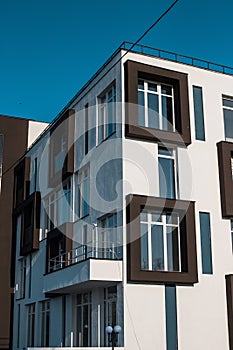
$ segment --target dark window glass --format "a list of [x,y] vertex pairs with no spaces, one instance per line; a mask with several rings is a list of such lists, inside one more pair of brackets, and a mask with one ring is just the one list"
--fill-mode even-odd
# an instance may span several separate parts
[[200,221],[200,225],[201,243],[202,263],[202,270],[203,274],[211,274],[213,273],[212,262],[212,257],[211,238],[210,217],[210,213],[201,212],[199,213]]
[[228,138],[233,138],[233,108],[232,110],[228,109],[224,109],[224,119],[225,133],[225,137]]
[[152,238],[151,236],[152,246],[152,270],[163,271],[164,269],[164,251],[163,232],[163,228],[162,226],[154,225],[151,228]]
[[148,93],[148,127],[153,128],[159,128],[159,104],[158,95]]
[[193,86],[193,90],[194,108],[195,126],[195,130],[196,140],[206,141],[205,140],[205,131],[204,120],[203,101],[203,97],[202,88],[200,87]]
[[159,157],[159,178],[160,196],[166,198],[175,198],[175,186],[174,167],[174,159],[169,158],[165,158]]

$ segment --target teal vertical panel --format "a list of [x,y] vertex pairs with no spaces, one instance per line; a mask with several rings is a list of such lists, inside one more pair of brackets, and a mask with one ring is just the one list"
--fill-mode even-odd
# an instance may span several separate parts
[[177,326],[177,311],[176,290],[176,286],[172,285],[170,286],[165,286],[165,296],[166,318],[166,342],[167,346],[166,349],[169,350],[177,350],[178,348]]

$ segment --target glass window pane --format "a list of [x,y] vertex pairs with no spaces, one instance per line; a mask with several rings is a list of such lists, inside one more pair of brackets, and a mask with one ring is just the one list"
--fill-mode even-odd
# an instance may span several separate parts
[[168,262],[167,260],[168,267],[168,271],[179,271],[179,246],[178,233],[178,229],[173,227],[167,227],[167,252]]
[[152,257],[152,270],[163,271],[164,269],[164,252],[163,233],[163,229],[162,225],[152,225],[151,229],[151,233]]
[[174,213],[167,213],[166,216],[166,223],[169,224],[178,225],[178,215]]
[[161,85],[161,90],[162,94],[170,95],[171,97],[172,93],[172,87],[167,85]]
[[225,133],[225,137],[228,138],[233,138],[233,110],[224,109],[224,119]]
[[159,110],[158,95],[154,94],[148,94],[148,127],[153,128],[159,128]]
[[162,129],[168,131],[172,131],[174,130],[173,121],[173,115],[172,102],[172,98],[170,97],[162,96]]
[[138,91],[138,124],[141,126],[145,126],[145,107],[144,96],[144,92],[140,91]]
[[160,196],[164,198],[175,198],[175,186],[174,165],[174,160],[172,159],[159,157],[159,180]]
[[140,221],[144,221],[147,222],[147,212],[144,212],[144,211],[140,213]]
[[104,138],[104,124],[105,120],[103,119],[105,119],[104,114],[105,116],[105,105],[101,104],[99,105],[98,122],[98,142],[100,143]]
[[150,91],[157,92],[157,84],[152,83],[148,83],[148,90]]
[[138,89],[142,89],[143,91],[144,87],[144,81],[143,80],[139,80],[138,83]]
[[194,109],[195,125],[195,129],[196,139],[198,140],[205,141],[205,132],[204,119],[203,102],[203,98],[202,89],[203,88],[194,86],[193,89]]
[[223,106],[229,107],[233,108],[233,99],[227,99],[223,98]]
[[155,222],[161,222],[162,221],[162,217],[160,213],[152,213],[152,221]]
[[141,224],[141,259],[141,269],[148,270],[149,266],[148,261],[148,239],[147,224]]
[[158,150],[159,155],[172,156],[173,156],[173,151],[162,147],[159,147]]

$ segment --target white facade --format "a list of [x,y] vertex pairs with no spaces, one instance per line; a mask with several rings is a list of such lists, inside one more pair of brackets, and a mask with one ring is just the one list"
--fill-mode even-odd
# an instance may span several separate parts
[[[121,50],[75,99],[68,108],[74,110],[75,129],[74,136],[75,142],[73,172],[66,176],[66,192],[51,185],[49,181],[52,142],[48,131],[27,153],[31,163],[30,194],[40,190],[42,198],[41,204],[40,237],[38,247],[20,257],[20,244],[22,248],[21,218],[24,209],[17,214],[17,235],[13,349],[59,348],[110,348],[105,331],[105,326],[112,322],[119,324],[123,330],[118,337],[119,349],[173,350],[177,348],[181,350],[212,349],[230,349],[225,276],[233,274],[233,259],[231,229],[231,220],[222,217],[217,144],[225,139],[222,96],[233,96],[233,81],[232,76],[179,63],[131,52],[118,61],[125,51]],[[159,165],[159,158],[164,147],[173,152],[172,159],[175,194],[168,197],[175,201],[195,202],[195,224],[197,279],[194,283],[169,280],[140,281],[130,277],[129,252],[127,248],[128,231],[126,201],[128,194],[158,198],[161,194],[161,183]],[[187,144],[128,136],[125,130],[125,94],[126,78],[125,65],[127,61],[171,71],[186,74],[191,142]],[[212,255],[211,261],[212,271],[206,272],[202,265],[204,253],[200,233],[200,212],[209,214]],[[205,141],[196,140],[193,92],[193,86],[202,87]],[[170,269],[168,261],[167,273],[171,275],[190,271],[183,271],[182,234],[179,230],[179,272]],[[62,232],[67,239],[64,247],[55,228],[67,222],[72,223],[72,234],[62,227]],[[147,243],[152,252],[146,251],[149,269],[155,270],[153,256],[153,240],[152,233]],[[46,226],[46,215],[43,209],[46,205],[50,208],[48,214],[55,225]],[[99,127],[101,117],[109,123],[115,124],[115,128]],[[169,261],[169,249],[164,246],[168,239],[166,234],[163,242],[164,256]],[[60,153],[55,153],[54,162],[58,164],[63,151],[62,146]],[[53,202],[57,205],[56,218],[51,216]],[[67,207],[67,201],[72,210],[66,214],[59,206]],[[170,301],[173,306],[171,321],[168,320]],[[33,163],[39,165],[37,174],[33,173]],[[139,77],[150,83],[151,79],[143,75]],[[160,86],[161,92],[165,83],[161,79]],[[65,202],[58,202],[64,193]],[[86,142],[85,136],[88,128],[90,132]],[[85,117],[89,123],[85,130]],[[138,272],[131,270],[132,277]],[[175,248],[172,240],[173,255]],[[145,207],[148,212],[153,209]],[[25,291],[22,290],[25,280]],[[177,102],[173,95],[173,103]],[[111,120],[113,114],[116,120]],[[155,228],[155,223],[149,227]]]

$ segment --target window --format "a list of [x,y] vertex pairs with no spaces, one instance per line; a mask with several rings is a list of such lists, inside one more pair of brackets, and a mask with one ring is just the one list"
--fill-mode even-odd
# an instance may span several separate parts
[[176,290],[176,286],[171,285],[167,285],[166,287],[165,285],[165,296],[166,318],[166,349],[169,350],[173,350],[178,349],[177,325],[177,309]]
[[102,142],[102,141],[108,137],[116,131],[116,88],[114,84],[105,94],[99,97],[98,102],[98,143]]
[[39,189],[39,185],[38,180],[39,182],[38,173],[39,175],[38,168],[38,159],[37,157],[33,158],[35,159],[31,158],[31,166],[30,173],[31,171],[30,178],[30,194],[34,192],[38,189]]
[[92,309],[91,305],[92,301],[92,297],[91,293],[85,293],[83,294],[78,294],[76,299],[77,321],[76,346],[81,347],[88,347],[92,346],[91,338],[92,336],[91,327],[92,329]]
[[211,237],[210,220],[210,214],[205,212],[201,212],[199,213],[200,223],[201,245],[202,261],[202,270],[203,274],[213,274],[212,259]]
[[178,214],[170,213],[149,212],[145,211],[140,214],[141,236],[141,269],[144,270],[167,271],[181,271],[180,256],[180,244],[179,221]]
[[17,348],[21,347],[20,346],[20,337],[21,329],[20,331],[21,319],[21,313],[20,306],[22,305],[18,304],[18,308],[17,312],[18,310],[17,314],[18,313],[17,317],[18,315],[17,322]]
[[40,309],[41,315],[40,319],[41,321],[41,341],[40,346],[44,346],[47,347],[49,346],[50,332],[50,302],[51,301],[47,300],[40,303],[41,311]]
[[89,169],[86,165],[86,167],[82,169],[78,172],[78,186],[77,197],[76,206],[77,204],[76,210],[78,217],[81,218],[88,215],[89,214],[90,194],[90,184],[89,173]]
[[[111,326],[113,327],[118,324],[117,319],[117,286],[112,286],[114,287],[105,288],[104,291],[104,328],[105,330],[107,326]],[[110,345],[108,334],[105,333],[105,342],[104,346],[110,346],[111,344]]]
[[158,197],[153,197],[133,194],[126,197],[127,205],[126,216],[127,214],[127,280],[133,283],[140,283],[193,284],[198,283],[195,221],[195,202],[173,199],[165,199]]
[[160,197],[167,198],[176,198],[177,191],[176,170],[175,151],[166,149],[166,148],[159,147],[158,150],[158,154],[159,176],[159,181]]
[[43,224],[42,230],[41,239],[44,239],[49,231],[56,227],[58,227],[67,222],[70,222],[72,219],[72,202],[71,183],[70,179],[64,183],[62,187],[58,189],[42,201]]
[[227,97],[223,96],[222,100],[223,106],[224,122],[225,132],[225,136],[226,140],[232,140],[233,138],[233,97]]
[[138,122],[140,126],[142,126],[169,131],[175,131],[175,123],[173,87],[171,85],[161,84],[156,82],[152,82],[140,80],[138,82]]
[[121,240],[119,236],[118,238],[117,225],[117,214],[115,213],[110,215],[109,215],[99,220],[98,227],[98,256],[99,258],[114,259],[121,259],[122,257]]
[[25,298],[25,294],[26,280],[26,268],[27,270],[26,258],[24,258],[19,261],[20,271],[19,280],[20,278],[19,285],[19,298]]
[[84,154],[86,155],[88,153],[89,137],[89,115],[88,104],[86,104],[85,107],[85,119],[84,124],[85,128],[84,139]]
[[203,96],[202,87],[193,86],[193,92],[194,108],[195,126],[195,130],[196,140],[205,141],[205,131],[204,120],[203,101]]
[[1,186],[2,172],[3,156],[3,135],[0,134],[0,189],[1,191]]
[[35,303],[34,303],[27,306],[27,310],[28,314],[27,313],[28,319],[27,336],[27,346],[30,347],[34,347],[35,337]]

